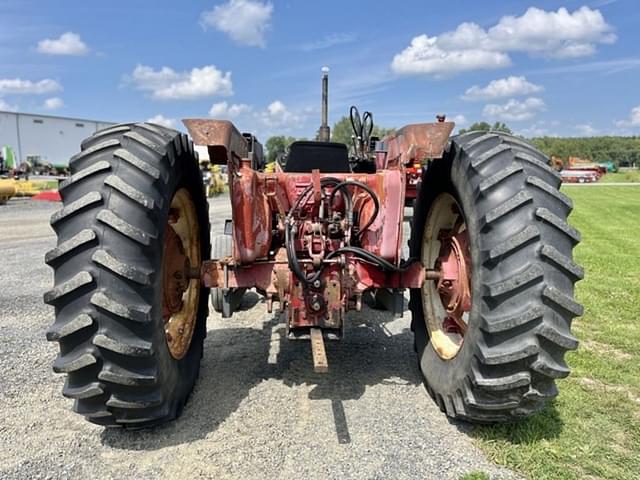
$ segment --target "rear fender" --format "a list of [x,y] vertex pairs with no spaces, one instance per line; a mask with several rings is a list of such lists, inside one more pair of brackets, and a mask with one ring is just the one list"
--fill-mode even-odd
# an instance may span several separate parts
[[427,123],[407,125],[398,130],[394,135],[385,139],[387,151],[385,168],[399,168],[400,165],[405,165],[413,163],[420,163],[424,160],[442,158],[445,149],[449,138],[455,126],[454,122],[438,122],[434,123]]

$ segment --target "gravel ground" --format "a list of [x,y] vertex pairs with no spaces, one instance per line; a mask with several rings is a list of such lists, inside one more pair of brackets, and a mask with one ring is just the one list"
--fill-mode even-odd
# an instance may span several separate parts
[[[456,479],[466,472],[485,471],[493,478],[515,478],[514,474],[490,464],[470,441],[465,424],[449,422],[424,391],[413,350],[408,314],[396,321],[388,314],[370,310],[349,315],[345,340],[327,344],[330,374],[313,374],[309,343],[284,340],[284,326],[277,317],[267,314],[264,303],[254,294],[246,295],[243,310],[225,321],[213,312],[210,316],[201,376],[181,418],[167,426],[136,432],[105,429],[91,424],[71,411],[71,401],[61,397],[63,378],[52,373],[51,366],[58,347],[45,341],[45,330],[53,321],[53,309],[42,304],[42,293],[51,287],[52,273],[42,260],[45,252],[56,244],[48,222],[49,215],[60,205],[16,199],[0,207],[0,277],[3,283],[0,292],[0,478],[253,478],[333,478]],[[211,215],[214,233],[221,233],[223,219],[231,215],[227,199],[212,200]]]

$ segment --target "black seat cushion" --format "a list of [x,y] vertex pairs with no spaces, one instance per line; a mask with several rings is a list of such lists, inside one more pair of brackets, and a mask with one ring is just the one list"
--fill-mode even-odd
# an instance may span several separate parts
[[291,144],[289,152],[284,168],[284,172],[293,172],[308,173],[315,169],[317,169],[324,173],[350,173],[350,169],[347,149],[346,145],[342,143],[326,142],[302,141],[296,141]]

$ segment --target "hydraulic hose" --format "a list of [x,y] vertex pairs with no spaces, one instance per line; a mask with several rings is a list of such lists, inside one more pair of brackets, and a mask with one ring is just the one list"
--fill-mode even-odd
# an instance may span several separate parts
[[[308,285],[314,282],[319,277],[322,270],[318,270],[313,276],[309,278],[302,269],[298,260],[295,248],[295,235],[292,231],[293,223],[293,216],[306,199],[313,189],[313,183],[305,188],[298,198],[287,216],[285,223],[285,246],[287,253],[288,263],[289,267],[296,277],[302,282]],[[332,184],[336,185],[340,183],[340,180],[334,177],[325,177],[320,180],[321,188]],[[348,207],[351,209],[349,196]]]
[[330,196],[330,204],[332,204],[335,193],[339,190],[344,190],[348,192],[347,187],[351,185],[362,189],[366,191],[374,202],[374,211],[371,217],[367,223],[362,227],[358,233],[359,238],[371,225],[375,220],[379,212],[380,205],[377,196],[373,190],[364,183],[353,180],[348,180],[340,183],[335,186]]
[[403,263],[399,266],[394,265],[385,259],[359,247],[349,246],[345,246],[332,252],[327,255],[326,259],[329,259],[344,253],[350,253],[370,261],[376,264],[386,271],[397,272],[402,272],[407,270],[415,259],[411,258],[407,260],[407,262]]

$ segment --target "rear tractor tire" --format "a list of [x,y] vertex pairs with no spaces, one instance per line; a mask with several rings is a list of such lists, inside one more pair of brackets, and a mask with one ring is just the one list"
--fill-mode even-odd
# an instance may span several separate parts
[[443,273],[438,281],[426,281],[421,289],[412,289],[410,303],[416,350],[428,392],[448,416],[483,423],[513,421],[530,415],[542,409],[548,401],[558,395],[555,380],[570,374],[564,359],[565,351],[576,349],[578,342],[570,333],[571,318],[582,315],[583,309],[574,299],[574,283],[583,278],[583,271],[572,259],[572,251],[580,239],[579,233],[566,222],[572,207],[572,201],[560,191],[560,175],[550,168],[543,154],[518,138],[500,133],[472,132],[453,138],[444,159],[433,161],[424,173],[415,207],[410,244],[410,256],[420,258],[426,268],[442,269]]
[[167,422],[180,414],[198,376],[208,313],[208,292],[199,282],[199,266],[210,254],[208,207],[192,142],[184,134],[154,124],[122,124],[98,132],[81,143],[82,151],[70,160],[71,176],[59,187],[64,207],[52,215],[51,224],[58,237],[58,246],[46,254],[46,262],[54,269],[54,288],[44,295],[45,302],[55,307],[55,321],[47,333],[47,340],[59,342],[60,353],[53,365],[54,372],[67,374],[62,395],[75,399],[74,410],[94,423],[107,426],[144,427]]

